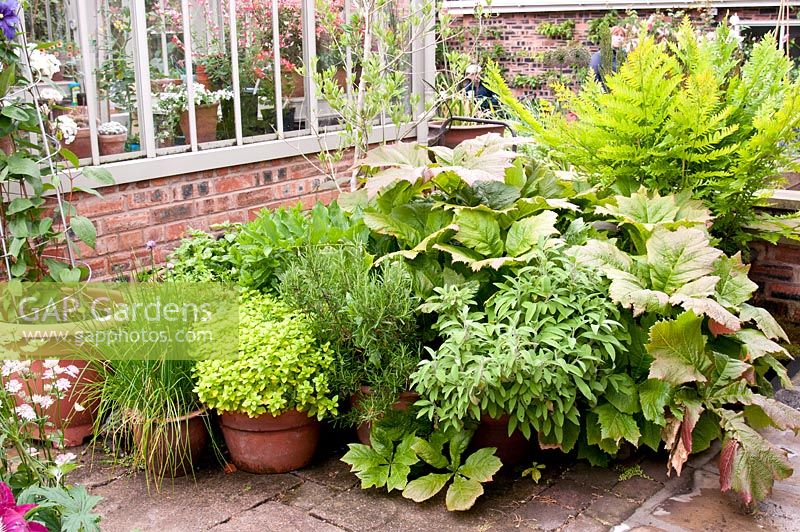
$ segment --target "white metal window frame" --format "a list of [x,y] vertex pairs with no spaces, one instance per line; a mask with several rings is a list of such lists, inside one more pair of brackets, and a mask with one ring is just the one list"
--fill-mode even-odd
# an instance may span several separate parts
[[[444,0],[443,6],[451,15],[471,15],[477,5],[483,5],[485,11],[496,14],[507,13],[579,11],[634,10],[676,9],[699,8],[711,7],[719,9],[776,7],[780,6],[780,0],[721,0],[708,2],[663,0],[611,0],[607,1],[599,0],[492,0],[490,5],[486,6],[486,0]],[[792,6],[800,5],[800,1],[791,0],[787,3]]]
[[[101,166],[110,171],[118,184],[128,183],[240,165],[318,153],[323,148],[338,148],[342,142],[339,132],[319,132],[317,88],[313,76],[304,76],[305,97],[300,111],[305,121],[305,127],[298,131],[286,131],[280,106],[276,105],[276,133],[244,138],[242,132],[241,99],[239,73],[238,38],[229,38],[232,63],[232,89],[234,96],[234,138],[198,144],[196,140],[196,119],[194,106],[188,108],[190,139],[189,145],[161,148],[157,147],[151,88],[146,10],[143,0],[130,0],[133,56],[135,69],[140,143],[140,151],[100,157],[96,123],[99,116],[99,99],[93,53],[81,53],[91,144],[91,158],[81,160],[83,166]],[[191,0],[181,0],[185,70],[188,98],[193,101],[194,81]],[[90,51],[93,38],[98,34],[91,23],[97,20],[89,2],[79,2],[69,7],[76,20],[78,43],[82,51]],[[304,63],[309,64],[316,55],[315,0],[301,0]],[[271,0],[275,102],[282,102],[282,91],[278,26],[278,0]],[[420,97],[424,101],[424,88],[419,80],[435,75],[434,57],[416,52],[414,74],[410,89],[415,92],[421,92]],[[390,124],[375,126],[369,142],[397,140],[400,129]],[[230,36],[238,36],[235,0],[219,0],[220,4],[227,2],[229,17],[225,22]],[[416,130],[417,137],[427,139],[427,128],[425,124]],[[345,0],[345,11],[349,9],[351,0]],[[87,184],[79,176],[75,184]],[[220,10],[220,22],[224,18]]]

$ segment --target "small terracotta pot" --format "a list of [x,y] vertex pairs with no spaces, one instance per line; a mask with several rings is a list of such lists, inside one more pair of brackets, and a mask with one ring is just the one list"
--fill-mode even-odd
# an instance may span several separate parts
[[190,473],[202,454],[208,442],[208,432],[204,417],[208,415],[206,409],[200,409],[178,418],[168,419],[162,432],[154,442],[143,442],[144,434],[140,427],[134,428],[134,439],[140,448],[145,447],[147,455],[146,464],[147,469],[159,476],[174,477],[184,476]]
[[285,91],[289,93],[288,96],[294,98],[305,97],[305,88],[304,77],[299,74],[295,71],[292,71],[290,75],[292,80],[292,88],[291,92]]
[[110,135],[98,135],[100,155],[111,155],[123,153],[125,149],[125,143],[127,139],[127,133],[120,133],[122,134]]
[[496,447],[496,454],[506,466],[518,464],[528,457],[531,444],[517,428],[509,437],[508,430],[509,415],[505,414],[496,419],[484,414],[476,431],[471,442],[471,447],[477,449],[488,447]]
[[77,132],[73,142],[64,146],[75,154],[79,158],[87,158],[91,157],[91,150],[90,127],[80,127]]
[[[420,398],[419,394],[412,391],[404,391],[399,394],[396,402],[391,405],[392,409],[398,411],[405,411],[415,402]],[[371,426],[371,422],[367,421],[360,424],[357,428],[357,433],[359,441],[363,444],[369,446],[371,445],[370,438]],[[369,386],[361,386],[361,392],[351,396],[350,401],[352,407],[358,409],[360,400],[363,396],[373,394]]]
[[[78,378],[68,378],[72,385],[63,398],[57,401],[47,409],[41,410],[39,406],[34,406],[37,412],[48,417],[54,426],[46,431],[49,434],[57,430],[63,431],[64,447],[74,447],[82,444],[84,440],[92,434],[94,422],[99,406],[99,398],[92,398],[89,390],[100,378],[99,373],[84,360],[62,360],[58,362],[62,368],[73,364],[78,370]],[[44,370],[44,360],[33,360],[30,368],[32,373],[39,378],[23,378],[16,374],[9,375],[8,379],[17,379],[23,381],[25,393],[45,395],[44,385],[53,381],[40,378]],[[21,406],[24,402],[20,397],[15,397],[16,406]],[[81,406],[82,410],[76,410],[76,404]],[[39,434],[32,435],[38,439]]]
[[244,414],[228,412],[221,413],[220,422],[224,438],[234,464],[240,470],[256,474],[275,473],[283,473],[304,467],[311,461],[318,444],[320,432],[320,423],[314,418],[309,417],[307,413],[291,410],[277,416],[266,414],[251,418]]
[[[454,148],[463,141],[473,139],[485,134],[492,133],[504,134],[505,127],[500,125],[484,124],[476,124],[474,125],[450,125],[448,130],[444,133],[444,137],[441,140],[441,144],[449,148]],[[430,122],[429,126],[432,130],[431,132],[434,138],[440,134],[444,122]]]
[[[195,106],[196,127],[198,143],[211,142],[216,140],[217,122],[217,111],[220,104],[216,103],[208,106]],[[184,111],[180,120],[180,126],[183,133],[187,140],[188,145],[191,141],[191,135],[189,125],[188,111]]]
[[203,65],[197,65],[195,71],[194,80],[198,83],[202,84],[206,89],[211,90],[211,85],[206,69]]

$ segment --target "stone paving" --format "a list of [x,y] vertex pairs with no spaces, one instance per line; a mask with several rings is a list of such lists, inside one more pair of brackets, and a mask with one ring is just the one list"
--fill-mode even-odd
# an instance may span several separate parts
[[[90,491],[104,498],[99,507],[104,532],[213,530],[219,532],[274,531],[325,531],[532,530],[640,532],[665,531],[800,531],[800,438],[789,432],[768,431],[769,440],[788,451],[797,475],[776,484],[772,497],[760,504],[755,514],[747,515],[734,496],[720,493],[716,447],[689,460],[681,477],[666,477],[665,454],[637,454],[608,468],[596,468],[552,450],[530,458],[547,466],[539,483],[519,476],[520,469],[504,469],[485,487],[485,493],[470,512],[446,512],[443,493],[422,505],[411,502],[395,492],[359,489],[358,480],[338,458],[345,454],[347,441],[355,441],[354,434],[331,431],[323,433],[321,449],[313,463],[303,470],[281,475],[252,475],[240,472],[225,473],[217,464],[205,464],[194,477],[165,482],[160,492],[148,488],[142,473],[133,474],[92,448],[83,448],[80,459],[84,466],[71,474],[71,482],[87,485]],[[800,391],[780,391],[777,398],[796,407],[800,404]],[[622,473],[633,471],[638,465],[644,475],[620,480]],[[800,373],[793,380],[800,385]]]
[[[615,528],[616,532],[658,530],[800,530],[800,523],[793,522],[800,513],[800,475],[777,485],[773,498],[761,505],[761,511],[754,516],[744,515],[732,496],[719,494],[714,451],[695,457],[680,478],[668,478],[665,473],[665,455],[636,455],[608,469],[595,468],[555,452],[534,458],[548,466],[540,483],[519,477],[519,470],[502,470],[470,512],[447,513],[442,495],[418,505],[396,493],[360,489],[348,466],[338,460],[346,448],[338,433],[328,433],[319,456],[308,468],[288,474],[258,476],[240,472],[226,473],[211,464],[199,469],[195,479],[182,478],[166,482],[159,493],[148,487],[142,474],[131,474],[123,467],[111,464],[101,452],[83,449],[84,467],[74,472],[71,481],[86,485],[92,493],[105,497],[99,508],[103,531],[282,531],[386,530],[397,531],[447,530],[553,530],[591,532]],[[789,450],[800,473],[800,438],[776,432],[770,438]],[[619,475],[637,464],[648,478],[637,476],[621,481]]]

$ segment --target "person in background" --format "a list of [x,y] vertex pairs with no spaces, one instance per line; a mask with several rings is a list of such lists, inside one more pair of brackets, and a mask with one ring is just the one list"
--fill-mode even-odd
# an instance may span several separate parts
[[[624,28],[620,26],[613,26],[610,31],[611,35],[611,46],[612,56],[611,67],[613,72],[616,72],[618,68],[618,53],[624,43],[626,35]],[[589,66],[594,72],[596,80],[605,86],[602,66],[603,64],[602,51],[598,51],[591,55]]]
[[481,109],[488,110],[499,106],[497,95],[489,89],[482,83],[481,76],[481,67],[477,64],[470,64],[465,71],[465,80],[463,88],[467,95],[479,101]]

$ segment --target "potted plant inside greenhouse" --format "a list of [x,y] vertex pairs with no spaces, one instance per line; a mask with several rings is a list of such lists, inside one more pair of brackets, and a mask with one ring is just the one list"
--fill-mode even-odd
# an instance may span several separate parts
[[[194,103],[197,137],[197,143],[216,141],[217,135],[218,109],[221,101],[233,98],[231,91],[225,89],[217,91],[209,91],[202,84],[194,83]],[[161,93],[155,106],[156,110],[162,113],[163,127],[164,131],[173,131],[178,125],[187,141],[191,143],[191,134],[189,125],[188,98],[188,91],[185,85],[176,86],[170,85]]]
[[98,135],[100,155],[111,155],[123,153],[125,150],[125,145],[128,135],[127,128],[118,122],[111,121],[101,124],[98,128]]
[[[239,357],[221,360],[201,356],[196,368],[196,390],[202,402],[219,413],[223,435],[233,464],[241,470],[253,473],[281,473],[304,467],[311,461],[319,441],[320,429],[319,419],[335,414],[337,399],[330,389],[330,378],[334,360],[329,348],[316,342],[307,318],[273,296],[253,291],[244,291],[241,295],[238,317]],[[216,329],[219,336],[229,335],[237,325],[220,321]]]

